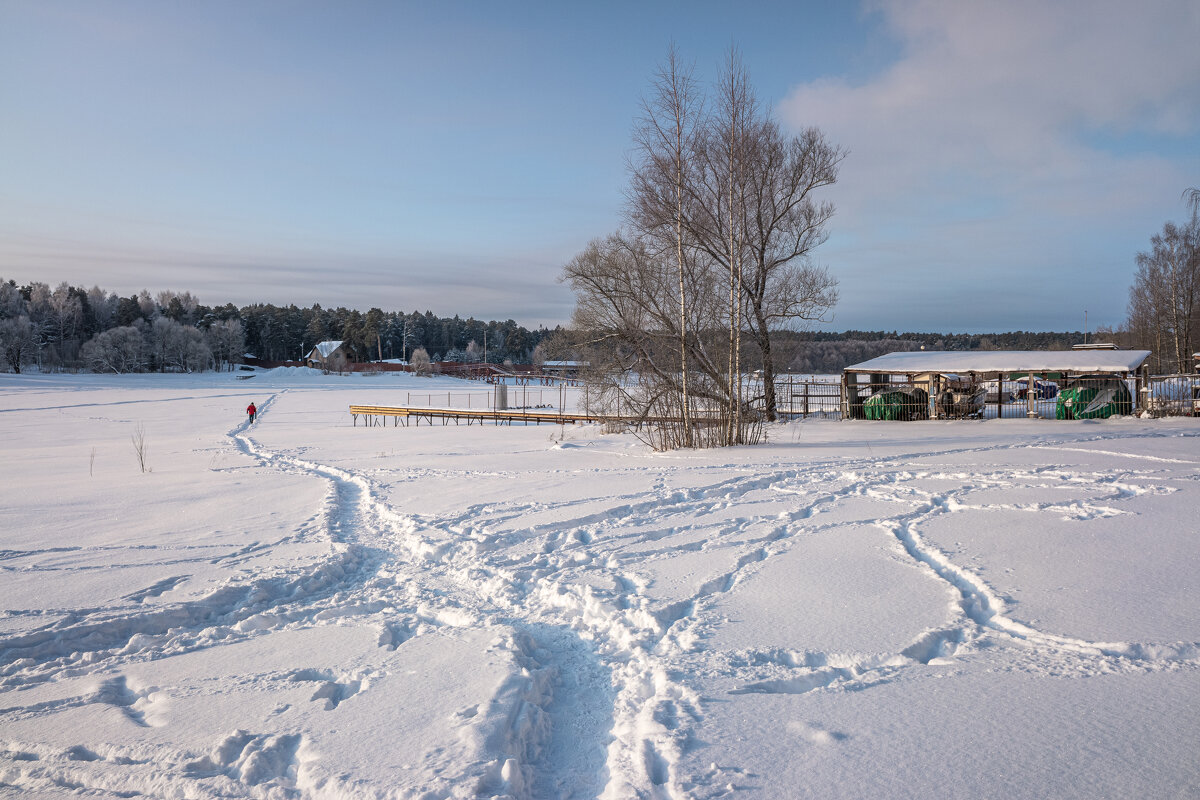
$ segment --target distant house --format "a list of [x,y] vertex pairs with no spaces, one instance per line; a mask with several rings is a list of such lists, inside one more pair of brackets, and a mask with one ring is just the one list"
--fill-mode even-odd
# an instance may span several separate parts
[[339,372],[347,371],[354,358],[347,352],[343,341],[324,341],[317,344],[309,353],[305,359],[308,366],[328,371]]

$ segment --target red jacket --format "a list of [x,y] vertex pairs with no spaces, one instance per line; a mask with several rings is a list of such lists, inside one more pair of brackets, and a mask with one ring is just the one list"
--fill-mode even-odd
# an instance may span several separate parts
[[246,410],[248,414],[252,414],[256,413],[257,409],[253,403],[251,403]]

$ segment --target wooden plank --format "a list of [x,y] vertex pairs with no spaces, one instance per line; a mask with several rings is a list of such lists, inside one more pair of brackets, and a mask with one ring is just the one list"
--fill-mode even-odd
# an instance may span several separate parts
[[629,418],[625,419],[614,416],[520,410],[499,411],[487,409],[451,409],[350,405],[349,410],[356,422],[358,415],[363,415],[364,419],[375,416],[382,417],[415,418],[418,423],[423,416],[431,425],[438,418],[444,426],[452,419],[458,425],[463,419],[469,423],[492,421],[498,424],[516,421],[540,423],[547,422],[555,424],[620,422],[630,424],[639,424],[643,422],[663,422],[668,420],[655,418],[642,420]]

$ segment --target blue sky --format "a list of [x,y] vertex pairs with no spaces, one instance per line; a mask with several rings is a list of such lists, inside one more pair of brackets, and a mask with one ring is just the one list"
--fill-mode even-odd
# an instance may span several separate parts
[[268,302],[415,310],[552,325],[569,319],[573,299],[557,279],[561,266],[587,243],[619,226],[632,120],[670,41],[710,81],[731,44],[738,45],[760,99],[789,127],[816,125],[849,150],[839,183],[826,193],[839,209],[817,259],[841,280],[841,301],[828,328],[964,331],[1071,329],[1122,322],[1136,254],[1165,221],[1185,215],[1179,193],[1200,183],[1200,9],[1194,0],[1139,3],[915,0],[865,3],[663,3],[149,2],[0,0],[0,277],[97,285],[127,294],[143,288],[189,290],[208,303]]

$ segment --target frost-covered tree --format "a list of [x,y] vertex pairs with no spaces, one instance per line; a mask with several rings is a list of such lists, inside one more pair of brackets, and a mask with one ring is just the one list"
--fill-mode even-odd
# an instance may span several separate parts
[[81,356],[88,368],[96,372],[126,373],[139,371],[145,367],[144,343],[142,330],[134,326],[125,326],[100,332],[82,347]]
[[171,290],[167,290],[158,293],[155,299],[157,306],[162,309],[164,315],[182,324],[193,325],[197,322],[197,312],[200,304],[197,298],[187,291],[181,293]]
[[431,371],[431,360],[427,351],[423,348],[418,348],[411,354],[410,364],[414,373],[421,376],[428,376]]
[[142,317],[148,320],[152,320],[161,314],[161,310],[147,289],[143,289],[136,298]]
[[0,319],[0,349],[7,364],[14,372],[20,373],[23,365],[31,362],[38,348],[39,342],[36,327],[27,316],[22,316]]
[[152,365],[160,371],[191,372],[207,368],[211,360],[211,353],[201,332],[195,328],[183,325],[166,316],[162,316],[155,319],[149,327],[149,349]]
[[105,291],[98,286],[94,286],[86,292],[89,307],[91,310],[96,331],[106,330],[113,326],[116,318],[119,299],[116,295]]
[[0,278],[0,319],[6,319],[27,316],[26,302],[20,291],[12,281],[4,281]]
[[244,334],[241,322],[235,319],[218,321],[209,326],[205,334],[207,343],[215,361],[217,369],[232,368],[233,364],[238,362],[244,350]]

